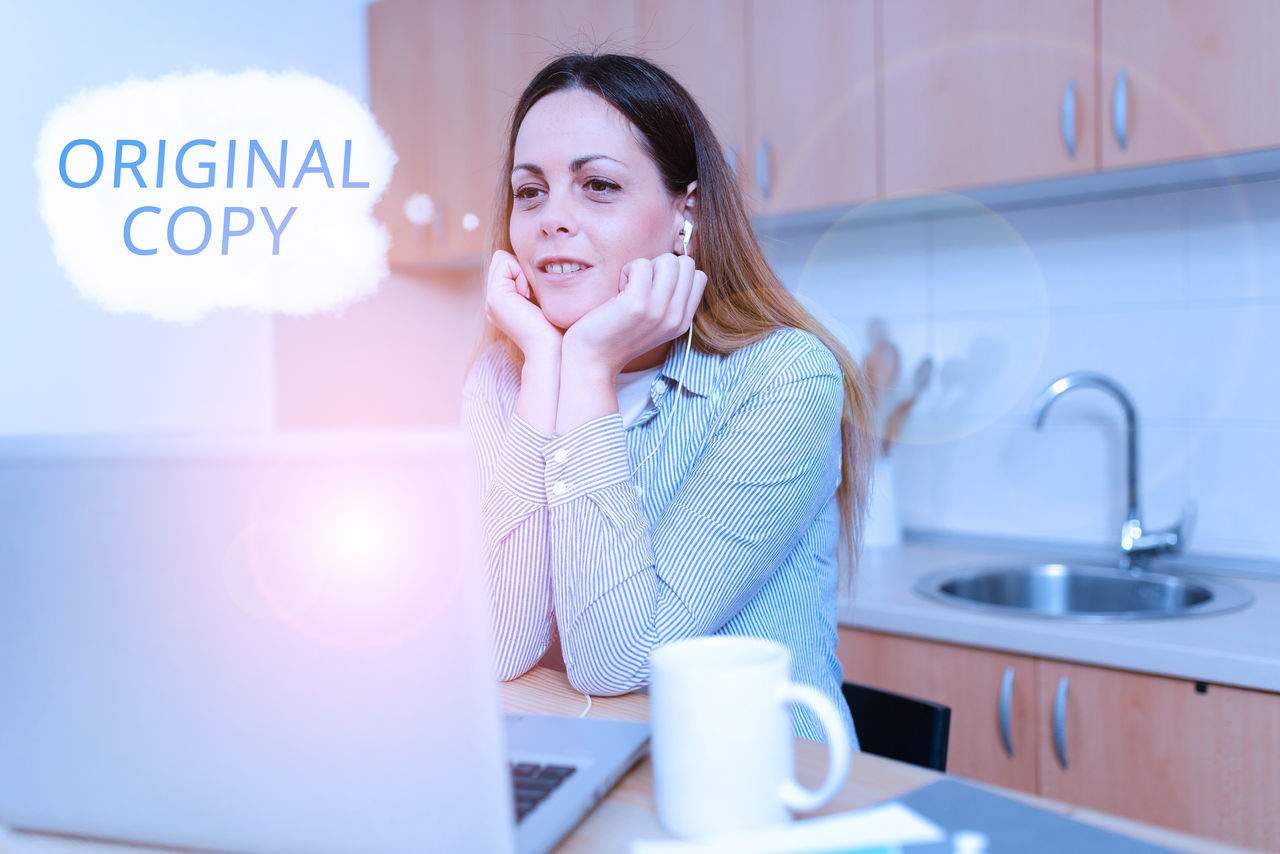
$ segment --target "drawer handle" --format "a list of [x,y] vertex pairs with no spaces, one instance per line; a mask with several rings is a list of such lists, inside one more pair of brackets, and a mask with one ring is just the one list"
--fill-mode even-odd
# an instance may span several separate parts
[[1076,81],[1071,78],[1064,91],[1061,106],[1061,130],[1063,141],[1069,156],[1075,157],[1077,145],[1076,116],[1077,101],[1076,94]]
[[1068,691],[1068,676],[1061,676],[1057,686],[1053,711],[1053,729],[1054,747],[1058,763],[1063,770],[1068,770],[1068,759],[1066,747],[1066,722]]
[[1113,123],[1117,142],[1121,150],[1127,149],[1128,132],[1127,121],[1129,112],[1128,105],[1128,77],[1127,70],[1121,70],[1116,81],[1113,98]]
[[1011,708],[1012,704],[1015,670],[1013,666],[1008,666],[1004,672],[999,697],[999,722],[1001,739],[1005,753],[1009,757],[1014,757],[1014,749],[1011,736]]

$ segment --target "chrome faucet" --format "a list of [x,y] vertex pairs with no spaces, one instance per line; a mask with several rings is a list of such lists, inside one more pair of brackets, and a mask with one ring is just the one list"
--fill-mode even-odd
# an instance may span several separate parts
[[1108,393],[1120,403],[1125,415],[1127,431],[1127,517],[1121,529],[1121,568],[1139,571],[1143,568],[1138,562],[1154,555],[1180,552],[1185,541],[1184,529],[1188,516],[1187,511],[1174,527],[1166,530],[1144,533],[1140,513],[1138,482],[1138,435],[1136,410],[1129,396],[1116,382],[1101,374],[1089,372],[1071,372],[1049,384],[1036,399],[1034,425],[1037,430],[1042,429],[1049,408],[1061,395],[1074,388],[1093,387]]

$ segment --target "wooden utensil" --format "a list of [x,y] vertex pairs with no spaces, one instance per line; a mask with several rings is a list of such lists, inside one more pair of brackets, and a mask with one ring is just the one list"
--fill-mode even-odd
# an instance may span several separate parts
[[933,362],[931,357],[926,356],[918,363],[914,373],[912,389],[908,397],[896,406],[891,413],[887,422],[882,447],[882,454],[888,456],[891,447],[902,427],[910,410],[914,405],[923,389],[928,385],[933,369]]
[[864,357],[864,369],[868,382],[868,395],[873,412],[877,410],[881,398],[896,382],[900,364],[900,355],[898,349],[886,337],[883,320],[874,317],[869,323],[869,348]]

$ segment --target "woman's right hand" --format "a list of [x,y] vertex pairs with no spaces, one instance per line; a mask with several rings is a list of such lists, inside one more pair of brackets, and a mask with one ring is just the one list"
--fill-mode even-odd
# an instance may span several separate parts
[[564,334],[549,322],[532,299],[530,286],[515,256],[503,250],[496,250],[489,265],[486,295],[486,317],[513,341],[527,357],[532,353],[552,348],[560,348]]

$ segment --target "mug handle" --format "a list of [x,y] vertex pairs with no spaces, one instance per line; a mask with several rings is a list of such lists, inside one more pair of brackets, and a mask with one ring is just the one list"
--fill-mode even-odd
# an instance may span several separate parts
[[827,777],[817,790],[809,790],[800,785],[792,778],[784,780],[780,789],[780,796],[788,807],[796,811],[807,811],[819,808],[830,800],[844,784],[849,768],[851,757],[851,747],[844,723],[832,701],[826,696],[810,686],[793,683],[785,683],[776,690],[775,699],[781,703],[798,703],[808,706],[818,718],[826,733],[829,753]]

